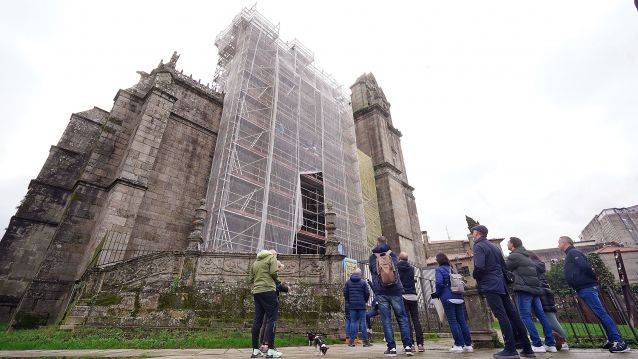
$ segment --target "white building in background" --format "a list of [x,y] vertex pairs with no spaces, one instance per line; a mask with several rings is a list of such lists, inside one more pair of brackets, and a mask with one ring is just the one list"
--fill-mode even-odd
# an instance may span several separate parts
[[634,246],[638,245],[638,205],[626,208],[611,208],[603,210],[591,220],[583,230],[579,237],[581,241],[588,241],[592,240],[598,243],[608,243],[613,242],[627,246]]

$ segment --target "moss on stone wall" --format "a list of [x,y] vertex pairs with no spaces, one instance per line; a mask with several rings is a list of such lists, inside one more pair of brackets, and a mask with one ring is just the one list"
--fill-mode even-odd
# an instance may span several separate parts
[[32,313],[24,312],[20,312],[16,314],[15,319],[13,326],[14,329],[33,329],[39,326],[46,324],[47,318],[43,316]]
[[171,292],[161,293],[158,302],[158,309],[162,310],[165,309],[181,309],[204,310],[210,309],[211,303],[206,299],[204,295],[200,293],[191,286],[176,286]]
[[[250,284],[247,277],[240,276],[234,269],[213,275],[209,272],[199,273],[200,269],[196,264],[198,260],[185,256],[181,269],[159,262],[156,270],[163,272],[161,276],[146,275],[135,282],[128,281],[130,274],[129,266],[137,263],[126,263],[121,273],[111,273],[100,287],[101,292],[96,299],[89,289],[86,297],[94,304],[85,323],[108,325],[181,327],[220,328],[248,328],[254,317],[254,302]],[[313,277],[308,279],[293,276],[282,279],[291,287],[290,293],[282,293],[279,298],[280,302],[279,320],[281,329],[288,331],[303,331],[319,327],[324,328],[328,332],[337,332],[342,326],[343,316],[341,283],[324,283]],[[87,283],[97,282],[97,275],[87,279]]]
[[325,313],[331,313],[340,312],[341,310],[341,301],[338,297],[331,295],[324,295],[319,298],[321,305],[321,311]]
[[108,292],[104,293],[101,293],[95,298],[94,303],[95,305],[100,306],[107,306],[120,304],[122,302],[122,298],[119,294],[115,293]]

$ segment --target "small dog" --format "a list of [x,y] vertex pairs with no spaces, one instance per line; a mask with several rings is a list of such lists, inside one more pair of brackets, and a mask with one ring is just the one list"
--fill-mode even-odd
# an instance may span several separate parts
[[317,351],[319,355],[325,356],[329,348],[321,338],[319,335],[311,332],[307,333],[309,344],[309,345],[313,345]]

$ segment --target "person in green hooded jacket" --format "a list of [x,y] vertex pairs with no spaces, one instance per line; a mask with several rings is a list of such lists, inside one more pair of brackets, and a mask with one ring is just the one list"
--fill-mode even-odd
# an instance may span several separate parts
[[[278,277],[277,253],[273,250],[262,250],[257,254],[257,258],[250,268],[249,276],[249,280],[252,285],[252,293],[254,298],[255,308],[255,316],[252,327],[252,341],[253,351],[251,358],[263,357],[262,350],[267,348],[266,358],[280,358],[283,354],[275,349],[274,344],[278,306],[278,299],[276,291],[276,281]],[[260,346],[259,339],[260,331],[264,315],[266,319],[266,329],[264,335],[262,346]]]

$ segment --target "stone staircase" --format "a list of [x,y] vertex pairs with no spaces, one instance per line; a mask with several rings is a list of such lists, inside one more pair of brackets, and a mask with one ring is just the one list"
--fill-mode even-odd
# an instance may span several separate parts
[[73,308],[72,312],[68,313],[68,314],[64,319],[60,325],[59,328],[63,330],[72,330],[79,326],[83,325],[88,315],[90,310],[90,306],[86,304],[82,304],[78,303]]

